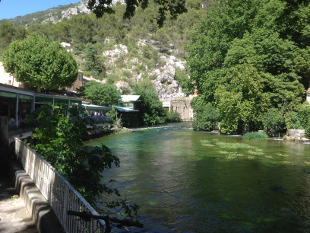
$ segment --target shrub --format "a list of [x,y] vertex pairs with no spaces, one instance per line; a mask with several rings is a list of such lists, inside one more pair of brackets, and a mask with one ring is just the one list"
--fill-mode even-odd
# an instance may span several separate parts
[[181,122],[181,118],[180,114],[176,111],[175,112],[172,108],[171,111],[168,111],[167,114],[166,122]]
[[267,112],[262,114],[260,117],[261,120],[266,133],[270,136],[275,136],[277,132],[278,132],[284,129],[285,127],[284,117],[283,116],[280,110],[276,108],[272,108],[267,111]]
[[267,138],[268,137],[266,132],[249,132],[243,135],[243,139],[254,140],[266,140]]
[[308,103],[307,103],[300,105],[298,108],[298,114],[301,125],[306,131],[306,134],[310,135],[310,104]]
[[303,129],[301,122],[299,118],[299,114],[298,113],[294,111],[289,111],[291,112],[287,112],[284,117],[285,119],[286,128],[289,129]]
[[193,126],[194,130],[202,130],[209,131],[213,130],[218,129],[219,113],[216,108],[211,103],[203,104],[197,99],[198,100],[196,103],[192,103],[194,110],[196,111],[194,117]]

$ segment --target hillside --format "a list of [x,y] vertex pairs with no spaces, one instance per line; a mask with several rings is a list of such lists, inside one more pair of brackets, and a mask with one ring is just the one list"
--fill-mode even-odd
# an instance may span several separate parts
[[[34,12],[36,13],[28,14],[23,16],[19,16],[9,20],[13,25],[18,26],[28,26],[33,24],[42,23],[46,23],[50,22],[55,23],[59,22],[64,18],[70,17],[74,15],[85,13],[90,13],[86,6],[86,1],[84,0],[79,3],[66,5],[60,5],[57,7],[51,8],[44,11]],[[1,20],[0,23],[2,22]]]
[[[79,64],[79,69],[83,71],[85,76],[92,77],[115,85],[125,94],[130,94],[135,83],[142,82],[152,82],[156,88],[159,97],[179,96],[182,92],[181,86],[189,80],[185,68],[186,46],[190,41],[190,32],[196,23],[199,22],[205,10],[201,6],[201,2],[196,0],[187,0],[188,12],[181,15],[175,20],[171,20],[168,16],[162,28],[157,27],[155,14],[157,6],[154,2],[150,2],[148,8],[144,10],[138,8],[131,20],[123,19],[122,15],[126,7],[120,3],[114,5],[115,14],[106,14],[102,18],[98,18],[86,8],[85,1],[75,4],[53,8],[46,11],[39,12],[0,23],[0,41],[4,41],[0,46],[0,54],[7,48],[10,42],[15,39],[23,39],[27,34],[34,33],[43,34],[61,42],[71,43],[73,47],[73,53]],[[11,35],[1,32],[11,30]]]

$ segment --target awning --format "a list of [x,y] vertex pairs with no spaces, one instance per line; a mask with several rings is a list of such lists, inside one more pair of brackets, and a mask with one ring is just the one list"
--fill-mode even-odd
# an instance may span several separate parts
[[102,106],[90,104],[91,105],[82,104],[83,107],[87,110],[99,111],[100,110],[110,111],[112,108],[113,107]]
[[114,108],[120,112],[139,112],[139,110],[134,110],[131,108],[124,107],[120,106],[114,106]]
[[17,96],[17,94],[15,93],[8,92],[0,91],[0,96],[3,97],[12,98],[16,98]]
[[28,100],[33,100],[33,96],[21,94],[19,94],[19,98],[21,99]]

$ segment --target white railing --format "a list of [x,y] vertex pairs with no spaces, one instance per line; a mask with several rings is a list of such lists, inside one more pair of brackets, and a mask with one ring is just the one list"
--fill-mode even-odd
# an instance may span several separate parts
[[92,232],[100,233],[105,232],[106,225],[104,221],[94,219],[88,222],[82,221],[75,216],[66,215],[68,210],[83,212],[85,211],[95,215],[99,215],[95,210],[56,170],[46,161],[34,151],[19,139],[15,138],[15,152],[19,161],[21,162],[26,172],[32,179],[35,184],[40,190],[51,206],[63,227],[66,232],[71,233],[94,233]]

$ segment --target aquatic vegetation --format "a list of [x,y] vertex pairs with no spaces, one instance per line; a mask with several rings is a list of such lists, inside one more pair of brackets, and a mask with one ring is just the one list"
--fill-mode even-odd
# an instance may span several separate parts
[[243,139],[252,140],[265,140],[269,137],[268,136],[265,132],[249,132],[243,135]]
[[151,206],[154,206],[158,204],[154,201],[150,201],[147,203]]
[[257,150],[249,150],[248,153],[252,155],[259,155],[257,156],[261,155],[265,155],[265,153],[260,150],[256,149]]
[[225,151],[219,151],[220,154],[229,154],[231,152]]
[[283,157],[288,157],[290,155],[278,153],[276,155]]
[[232,143],[222,142],[218,142],[215,144],[222,148],[231,149],[257,149],[257,147],[248,145],[249,144],[243,143]]
[[203,144],[204,143],[210,143],[212,141],[205,139],[199,141]]
[[216,145],[210,144],[203,144],[203,143],[200,145],[208,147],[214,147]]

